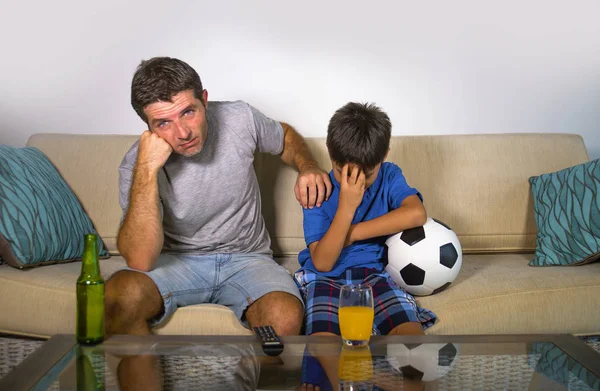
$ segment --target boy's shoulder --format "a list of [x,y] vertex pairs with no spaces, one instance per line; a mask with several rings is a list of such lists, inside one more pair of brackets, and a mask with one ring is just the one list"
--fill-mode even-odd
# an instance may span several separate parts
[[400,168],[396,163],[388,161],[386,161],[382,163],[381,168],[383,170],[389,171],[390,170],[401,170]]
[[386,171],[389,172],[399,171],[402,172],[402,170],[397,164],[393,162],[385,161],[384,163],[383,161],[381,168]]
[[392,162],[386,162],[382,163],[381,168],[382,179],[386,182],[393,181],[391,180],[397,179],[397,175],[402,175],[402,169],[396,164]]

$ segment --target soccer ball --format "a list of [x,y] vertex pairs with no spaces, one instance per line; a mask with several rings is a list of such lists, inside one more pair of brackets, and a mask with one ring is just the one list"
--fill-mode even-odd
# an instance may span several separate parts
[[397,371],[402,373],[403,377],[427,382],[438,379],[448,374],[456,364],[458,360],[459,352],[458,345],[451,343],[428,343],[426,344],[388,344],[386,357],[390,365]]
[[424,226],[409,229],[394,235],[387,239],[386,244],[388,248],[388,263],[386,270],[396,284],[412,294],[418,296],[424,296],[438,293],[447,288],[456,279],[462,264],[462,250],[457,235],[447,226],[443,222],[429,218]]

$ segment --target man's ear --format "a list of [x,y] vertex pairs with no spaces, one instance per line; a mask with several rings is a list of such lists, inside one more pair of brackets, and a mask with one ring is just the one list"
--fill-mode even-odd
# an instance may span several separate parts
[[202,92],[202,102],[205,108],[207,108],[208,104],[208,92],[205,88]]

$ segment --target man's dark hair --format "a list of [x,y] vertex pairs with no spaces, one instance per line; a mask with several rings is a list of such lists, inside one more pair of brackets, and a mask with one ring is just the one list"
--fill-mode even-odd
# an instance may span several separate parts
[[131,88],[131,104],[138,115],[147,123],[147,118],[143,110],[147,105],[160,101],[170,101],[174,95],[186,90],[193,90],[196,98],[202,101],[202,83],[198,74],[193,68],[186,63],[178,59],[166,57],[155,57],[149,60],[142,60],[133,77]]
[[363,171],[369,171],[384,160],[389,148],[391,133],[391,122],[387,114],[374,104],[370,103],[357,103],[351,102],[336,111],[330,120],[327,133],[326,143],[331,159],[338,164],[343,166],[347,163],[357,164]]

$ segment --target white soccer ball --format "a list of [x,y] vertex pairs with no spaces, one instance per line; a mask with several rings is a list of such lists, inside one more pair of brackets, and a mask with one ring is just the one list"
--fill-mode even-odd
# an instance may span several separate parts
[[424,296],[438,293],[447,288],[456,278],[462,265],[462,250],[457,235],[441,221],[429,218],[425,225],[407,230],[391,236],[386,242],[388,249],[388,263],[386,269],[396,284],[415,296]]
[[402,373],[403,377],[426,382],[436,380],[448,374],[456,364],[454,364],[458,361],[459,351],[458,345],[451,343],[429,343],[425,344],[388,344],[386,357],[391,366],[397,371]]

